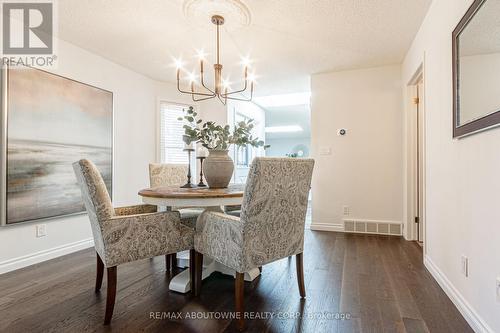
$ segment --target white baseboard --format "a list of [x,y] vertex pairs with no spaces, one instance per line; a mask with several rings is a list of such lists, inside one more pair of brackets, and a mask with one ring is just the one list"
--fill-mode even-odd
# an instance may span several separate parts
[[344,231],[344,227],[343,224],[336,224],[322,223],[318,223],[312,222],[310,226],[310,229],[314,231],[325,231],[342,232]]
[[52,259],[68,254],[81,250],[94,246],[93,238],[90,238],[79,241],[67,244],[49,249],[37,252],[27,255],[15,258],[0,262],[0,274],[2,274],[15,270],[39,263],[48,260]]
[[424,259],[424,264],[429,271],[457,308],[475,332],[487,333],[494,332],[465,299],[444,274],[433,262],[427,255]]

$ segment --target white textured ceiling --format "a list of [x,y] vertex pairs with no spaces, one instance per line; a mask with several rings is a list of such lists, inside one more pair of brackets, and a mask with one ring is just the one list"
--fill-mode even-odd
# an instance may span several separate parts
[[463,30],[460,35],[460,54],[463,56],[479,55],[484,54],[500,53],[500,0],[487,0]]
[[[258,76],[257,95],[266,95],[309,90],[309,75],[320,72],[392,64],[401,62],[432,0],[247,0],[239,0],[247,5],[251,14],[251,21],[248,26],[231,24],[231,17],[227,17],[228,23],[222,31],[222,52],[221,57],[226,77],[230,72],[230,80],[234,81],[240,74],[238,64],[240,55],[249,55],[255,60],[254,67]],[[174,81],[174,69],[168,66],[172,63],[171,57],[182,55],[184,60],[194,61],[187,65],[188,70],[194,68],[195,49],[204,48],[209,54],[209,60],[213,60],[214,29],[206,23],[184,18],[182,0],[66,0],[57,2],[59,7],[59,35],[63,39],[157,80]],[[216,4],[219,0],[203,0]]]

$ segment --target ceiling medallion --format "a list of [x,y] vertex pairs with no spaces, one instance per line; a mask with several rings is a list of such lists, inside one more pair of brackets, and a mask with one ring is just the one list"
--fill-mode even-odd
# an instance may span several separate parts
[[[180,72],[183,65],[182,60],[176,60],[176,72],[177,88],[181,93],[190,94],[193,101],[197,102],[209,99],[216,98],[225,105],[228,100],[251,101],[253,97],[253,93],[255,76],[248,72],[249,66],[249,59],[243,59],[244,71],[243,89],[233,91],[229,91],[229,82],[222,79],[222,64],[220,64],[220,47],[219,28],[224,24],[225,20],[223,16],[217,15],[213,15],[210,20],[216,27],[216,63],[213,65],[214,69],[214,86],[209,89],[204,80],[204,65],[205,57],[202,50],[198,55],[199,59],[200,73],[199,75],[200,79],[197,83],[195,73],[190,73],[189,77],[190,85],[190,90],[185,90],[181,89],[180,84],[181,79]],[[250,84],[250,97],[235,97],[236,93],[239,96],[247,90]]]
[[184,0],[183,7],[183,13],[186,19],[197,25],[202,24],[204,25],[209,23],[212,16],[218,15],[231,19],[226,22],[232,29],[234,26],[238,27],[249,26],[251,22],[251,13],[248,7],[240,0]]

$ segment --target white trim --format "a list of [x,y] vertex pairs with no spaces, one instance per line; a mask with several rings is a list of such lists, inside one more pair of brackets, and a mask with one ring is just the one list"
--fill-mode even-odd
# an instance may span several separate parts
[[0,274],[2,274],[32,265],[78,251],[94,246],[93,238],[89,238],[49,249],[37,252],[27,255],[7,260],[0,263]]
[[6,198],[7,188],[6,180],[7,170],[7,122],[8,114],[7,116],[8,105],[7,96],[8,74],[8,68],[4,64],[0,69],[0,140],[0,225],[5,226],[7,222],[6,219],[7,196]]
[[423,245],[423,253],[425,257],[427,254],[427,166],[427,127],[427,96],[426,89],[427,85],[426,76],[426,55],[424,51],[422,66],[422,72],[423,96],[422,121],[421,119],[422,125],[422,184],[422,221],[420,221],[423,225],[423,233],[422,237]]
[[415,208],[415,200],[414,196],[415,178],[415,132],[416,123],[413,115],[414,111],[414,106],[411,101],[415,94],[416,90],[416,85],[421,81],[423,85],[423,89],[421,99],[420,121],[421,129],[421,163],[422,167],[421,172],[422,189],[421,190],[422,200],[421,204],[422,214],[420,221],[423,226],[422,235],[424,256],[427,252],[426,237],[426,191],[427,185],[426,154],[427,149],[426,144],[426,74],[426,54],[424,52],[417,68],[411,78],[403,88],[403,104],[404,109],[403,124],[404,139],[403,148],[403,156],[404,160],[403,167],[403,218],[404,228],[403,237],[407,240],[416,240],[417,229],[414,219],[416,215]]
[[493,333],[494,332],[472,307],[448,279],[444,273],[434,264],[430,257],[426,255],[424,258],[424,265],[448,296],[475,332]]
[[344,226],[341,224],[320,223],[318,223],[312,222],[310,225],[310,230],[317,231],[326,231],[339,232],[343,232],[344,230]]

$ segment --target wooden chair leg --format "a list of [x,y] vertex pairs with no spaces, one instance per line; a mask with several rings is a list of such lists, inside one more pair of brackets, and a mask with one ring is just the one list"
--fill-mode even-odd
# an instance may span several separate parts
[[199,253],[200,252],[195,251],[195,273],[194,286],[195,296],[199,295],[201,291],[202,276],[203,268],[203,254]]
[[237,327],[240,331],[244,330],[245,323],[244,318],[244,273],[236,272],[235,281],[235,305],[237,317]]
[[107,267],[107,290],[106,309],[105,316],[104,325],[108,325],[110,324],[113,313],[115,303],[117,284],[117,267],[116,266],[112,267]]
[[177,267],[177,253],[173,253],[172,255],[171,253],[172,263],[172,270],[173,270],[177,269],[178,265]]
[[299,291],[301,298],[305,298],[306,297],[304,281],[303,268],[303,253],[300,253],[296,255],[296,264],[297,276]]
[[96,276],[95,291],[96,293],[100,291],[102,284],[103,277],[104,271],[104,264],[100,257],[98,253],[96,253],[96,263],[97,261],[96,270]]
[[194,249],[191,249],[189,255],[189,261],[190,279],[191,291],[192,295],[196,295],[196,287],[195,283],[196,275],[196,268],[195,259],[196,253]]
[[169,272],[171,271],[171,256],[172,255],[168,254],[166,255],[165,255],[166,271]]

